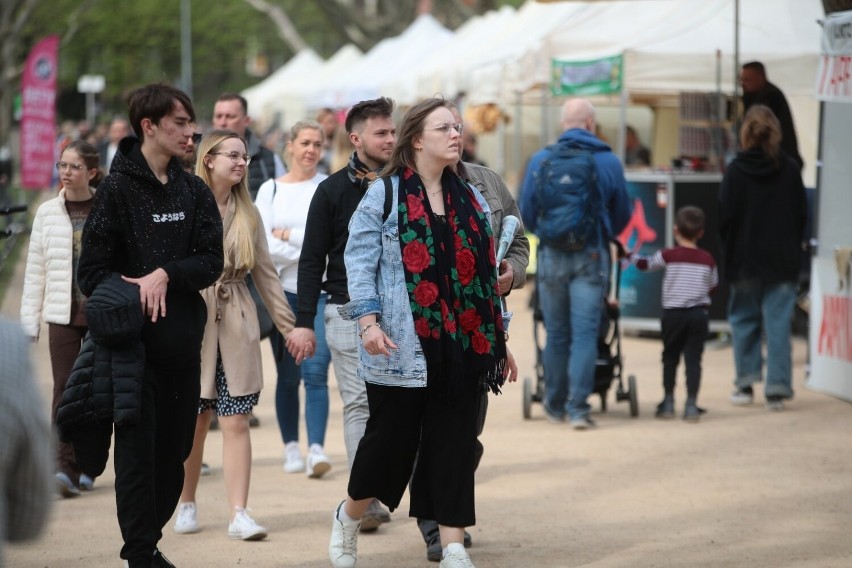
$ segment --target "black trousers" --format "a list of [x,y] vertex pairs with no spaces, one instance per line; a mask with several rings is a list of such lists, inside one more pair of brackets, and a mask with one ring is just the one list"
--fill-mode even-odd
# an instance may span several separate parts
[[164,527],[172,515],[178,502],[184,479],[183,463],[191,451],[200,394],[200,364],[174,369],[150,365],[146,366],[141,397],[141,416],[139,425],[116,427],[114,460],[116,478],[115,485],[118,520],[124,542],[120,557],[127,560],[130,568],[143,567],[149,568]]
[[663,385],[666,396],[674,393],[675,388],[677,368],[682,353],[686,369],[687,398],[697,398],[700,387],[701,377],[701,361],[704,348],[704,343],[708,333],[709,315],[706,307],[699,306],[685,309],[664,309],[661,323],[664,348],[662,356],[663,370]]
[[398,506],[407,485],[411,483],[410,516],[435,520],[445,526],[463,527],[475,525],[474,473],[476,457],[476,438],[480,399],[478,390],[462,390],[451,396],[439,389],[390,387],[366,383],[370,414],[365,433],[359,444],[349,481],[348,494],[354,499],[376,497],[392,510]]

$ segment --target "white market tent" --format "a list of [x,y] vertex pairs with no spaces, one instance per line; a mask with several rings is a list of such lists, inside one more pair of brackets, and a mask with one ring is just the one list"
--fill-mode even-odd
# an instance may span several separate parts
[[386,94],[386,86],[398,78],[414,74],[420,62],[433,51],[440,48],[453,37],[453,32],[445,28],[429,14],[422,14],[403,33],[398,36],[382,40],[358,61],[343,72],[327,79],[313,84],[313,88],[306,96],[306,103],[309,108],[329,107],[336,108],[347,108],[362,100],[375,98]]
[[288,86],[303,80],[323,65],[323,59],[312,50],[308,48],[300,51],[285,64],[259,83],[245,90],[240,94],[247,99],[250,117],[267,117],[274,112],[275,101],[279,98],[281,94]]

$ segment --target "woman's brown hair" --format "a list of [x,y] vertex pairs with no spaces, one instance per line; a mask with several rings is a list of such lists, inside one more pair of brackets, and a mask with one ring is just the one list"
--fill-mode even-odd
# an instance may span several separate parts
[[442,98],[429,98],[412,107],[404,116],[398,132],[397,142],[385,167],[380,173],[381,177],[395,174],[399,169],[407,167],[415,170],[415,160],[414,139],[422,134],[426,117],[436,109],[442,107],[450,109],[450,103]]
[[769,107],[757,104],[751,107],[746,114],[740,132],[740,141],[743,148],[748,150],[755,149],[761,149],[773,162],[778,163],[780,159],[781,128],[778,119]]

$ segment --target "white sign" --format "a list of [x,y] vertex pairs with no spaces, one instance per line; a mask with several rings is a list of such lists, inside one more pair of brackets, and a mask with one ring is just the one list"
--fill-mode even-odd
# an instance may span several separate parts
[[105,78],[101,75],[83,75],[78,80],[77,88],[79,93],[99,93],[103,91],[105,86]]
[[817,76],[816,93],[817,100],[840,102],[852,102],[852,12],[841,12],[827,16],[823,26],[823,34],[821,40],[821,47],[822,55],[820,59]]
[[813,261],[810,294],[811,301],[810,320],[810,356],[811,368],[808,383],[809,387],[852,401],[852,288],[852,273],[852,248],[842,248],[836,250],[835,259],[814,257]]

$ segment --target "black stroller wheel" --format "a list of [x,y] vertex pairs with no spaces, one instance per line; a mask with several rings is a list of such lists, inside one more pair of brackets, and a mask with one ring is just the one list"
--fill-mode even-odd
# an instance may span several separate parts
[[530,378],[525,378],[523,382],[523,418],[527,420],[531,418],[531,408],[533,400],[532,387],[532,383]]
[[630,414],[632,418],[638,417],[639,413],[638,398],[636,378],[633,374],[628,377],[628,390],[630,409]]

